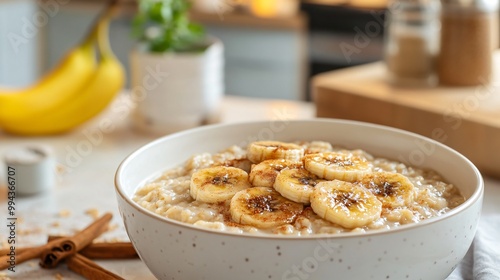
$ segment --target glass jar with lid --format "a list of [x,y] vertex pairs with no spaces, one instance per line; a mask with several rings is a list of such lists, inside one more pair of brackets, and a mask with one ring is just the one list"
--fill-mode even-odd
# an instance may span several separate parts
[[442,7],[441,20],[442,24],[441,33],[440,53],[438,59],[438,71],[439,81],[441,84],[454,86],[472,86],[490,82],[492,77],[492,57],[493,49],[498,46],[498,13],[498,0],[442,0]]
[[385,36],[385,60],[387,67],[390,81],[394,84],[408,86],[431,86],[436,84],[436,70],[435,63],[439,48],[439,15],[440,5],[439,0],[401,0],[390,2],[388,8],[386,15],[387,22]]

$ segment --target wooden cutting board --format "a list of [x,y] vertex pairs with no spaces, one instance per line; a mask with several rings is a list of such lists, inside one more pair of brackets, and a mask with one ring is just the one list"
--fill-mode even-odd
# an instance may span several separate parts
[[457,150],[467,157],[480,169],[483,174],[500,178],[500,52],[496,52],[494,59],[494,78],[492,83],[473,87],[447,87],[419,88],[405,88],[393,86],[387,83],[385,65],[381,62],[358,66],[317,75],[313,81],[313,98],[315,102],[318,117],[339,118],[363,121],[395,127],[414,132],[434,139]]

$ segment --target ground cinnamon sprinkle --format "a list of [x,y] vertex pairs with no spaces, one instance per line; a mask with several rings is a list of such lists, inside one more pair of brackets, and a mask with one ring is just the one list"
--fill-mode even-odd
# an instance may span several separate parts
[[440,53],[438,59],[438,76],[441,84],[456,86],[472,86],[487,83],[491,80],[492,64],[492,31],[494,19],[492,13],[477,11],[449,11],[442,14],[441,44]]

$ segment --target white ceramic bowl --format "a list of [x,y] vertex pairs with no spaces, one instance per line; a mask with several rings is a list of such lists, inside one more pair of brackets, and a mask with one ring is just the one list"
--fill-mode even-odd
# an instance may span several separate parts
[[[461,260],[470,246],[476,231],[482,203],[483,183],[481,175],[471,162],[455,151],[433,140],[407,132],[382,126],[350,121],[316,119],[318,120],[257,122],[203,127],[167,136],[142,147],[125,159],[117,170],[115,182],[120,211],[129,236],[140,256],[155,276],[160,279],[296,279],[445,279]],[[310,237],[254,236],[246,234],[231,234],[201,229],[156,215],[142,208],[131,199],[137,188],[162,171],[180,164],[194,154],[204,152],[216,152],[234,144],[243,144],[256,140],[273,139],[285,141],[302,140],[323,140],[353,148],[361,148],[373,154],[436,170],[452,183],[457,185],[467,201],[443,216],[391,230]]]

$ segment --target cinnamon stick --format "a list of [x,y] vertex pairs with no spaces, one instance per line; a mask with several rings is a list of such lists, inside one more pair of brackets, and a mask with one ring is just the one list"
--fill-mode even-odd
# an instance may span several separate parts
[[[16,253],[15,261],[15,265],[17,265],[29,260],[39,257],[45,251],[51,248],[52,245],[56,243],[56,241],[52,242],[38,247],[30,248],[29,249],[19,253]],[[0,259],[0,270],[3,270],[11,266],[10,261],[10,256],[3,255]]]
[[48,244],[54,242],[52,246],[41,254],[41,260],[40,265],[44,268],[55,268],[60,261],[78,252],[91,243],[96,238],[106,231],[109,223],[112,218],[112,214],[107,213],[86,228],[70,238],[65,238],[57,239],[48,243]]
[[115,242],[113,243],[95,243],[81,250],[80,253],[84,256],[91,259],[125,259],[138,258],[138,255],[134,248],[130,242]]
[[74,255],[67,258],[66,262],[69,269],[78,274],[90,280],[123,280],[125,279],[103,268],[94,262],[78,253]]
[[[77,252],[92,242],[92,240],[104,232],[107,228],[107,226],[112,217],[112,215],[108,213],[90,225],[85,229],[74,236],[69,238],[64,238],[51,241],[43,245],[36,247],[17,253],[15,259],[15,264],[17,265],[29,260],[42,256],[43,256],[43,261],[47,267],[55,267],[60,260],[68,256]],[[0,256],[0,271],[10,267],[10,256],[6,255]]]
[[[84,256],[90,259],[128,259],[139,258],[133,246],[130,242],[113,242],[111,243],[93,243],[82,249],[79,253]],[[20,248],[16,248],[16,254],[19,254],[28,250],[32,250],[36,247],[22,247]],[[10,249],[0,249],[0,257],[10,253]],[[53,236],[49,236],[49,241],[54,240]],[[61,236],[56,238],[62,238]]]
[[[105,242],[99,243],[92,243],[85,247],[78,253],[90,259],[125,259],[138,258],[138,255],[133,246],[131,242]],[[56,240],[54,239],[65,238],[61,236],[49,236],[47,241]]]

